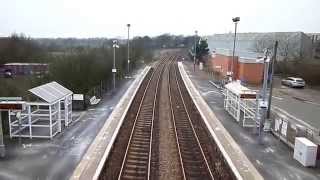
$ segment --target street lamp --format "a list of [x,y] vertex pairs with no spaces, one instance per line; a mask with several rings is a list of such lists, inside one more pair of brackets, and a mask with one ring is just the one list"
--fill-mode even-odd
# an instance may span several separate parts
[[234,73],[234,66],[233,68],[234,64],[235,49],[236,41],[237,25],[237,24],[240,20],[240,17],[236,17],[232,18],[232,20],[235,24],[234,40],[233,47],[233,53],[231,67],[231,79],[233,80],[234,75],[233,71]]
[[113,40],[113,66],[112,70],[113,76],[113,89],[115,93],[115,86],[116,88],[115,80],[116,82],[115,77],[116,73],[117,69],[116,71],[115,58],[116,58],[115,51],[116,48],[120,48],[119,47],[117,40]]
[[127,53],[128,57],[127,64],[128,78],[130,74],[130,47],[129,49],[130,45],[129,47],[130,39],[129,33],[130,31],[130,24],[127,24],[128,29],[128,33],[127,46]]
[[195,72],[196,58],[196,52],[197,54],[196,49],[196,45],[197,39],[196,41],[198,31],[196,29],[195,33],[194,44],[194,70]]

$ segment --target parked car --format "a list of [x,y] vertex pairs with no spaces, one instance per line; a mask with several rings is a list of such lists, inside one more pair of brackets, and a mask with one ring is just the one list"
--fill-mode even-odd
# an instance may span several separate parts
[[284,85],[291,87],[299,87],[304,88],[305,86],[305,82],[302,78],[294,77],[288,77],[284,79],[282,79],[281,84]]

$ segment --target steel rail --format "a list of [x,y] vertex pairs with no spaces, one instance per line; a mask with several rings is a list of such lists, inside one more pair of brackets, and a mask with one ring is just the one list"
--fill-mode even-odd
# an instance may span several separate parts
[[[129,150],[132,140],[134,132],[136,129],[137,120],[138,120],[140,113],[141,115],[141,110],[146,97],[146,95],[150,87],[151,82],[156,73],[160,73],[159,74],[157,78],[156,89],[155,95],[154,93],[153,110],[152,108],[151,132],[149,144],[149,150],[147,174],[147,179],[149,179],[150,175],[151,154],[151,150],[153,127],[153,123],[155,111],[155,105],[157,98],[159,82],[160,81],[163,70],[164,65],[167,60],[165,59],[164,59],[155,66],[157,66],[148,82],[147,86],[144,92],[143,96],[139,105],[139,108],[137,114],[136,114],[132,130],[131,131],[129,139],[125,153],[122,163],[118,178],[118,180],[120,180],[122,177],[125,166],[125,165],[129,151]],[[158,69],[161,68],[160,70]]]
[[[176,97],[181,99],[183,106],[185,114],[186,112],[187,118],[187,119],[192,130],[192,133],[196,140],[196,142],[200,150],[202,159],[204,160],[206,168],[209,174],[210,179],[214,179],[213,174],[211,171],[210,167],[203,150],[198,137],[195,130],[188,111],[183,97],[182,95],[181,88],[179,84],[177,76],[178,76],[176,68],[176,64],[174,63],[170,68],[171,71],[173,68],[175,79],[174,81],[177,87],[179,93],[179,97]],[[186,171],[185,168],[186,164],[184,164],[182,153],[180,145],[181,143],[179,140],[179,136],[177,126],[177,122],[176,124],[177,119],[175,116],[172,99],[172,95],[171,88],[172,85],[170,79],[172,78],[169,72],[169,95],[171,111],[172,119],[174,127],[176,139],[178,150],[183,176],[184,179],[187,179]]]

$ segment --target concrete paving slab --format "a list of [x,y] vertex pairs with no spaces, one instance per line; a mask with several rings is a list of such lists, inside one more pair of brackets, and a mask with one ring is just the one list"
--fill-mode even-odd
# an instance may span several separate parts
[[114,109],[112,113],[108,118],[97,136],[89,148],[79,164],[73,173],[70,179],[73,180],[94,180],[98,179],[100,173],[103,167],[105,160],[106,160],[120,128],[133,99],[139,88],[144,78],[151,68],[148,65],[142,72],[139,77],[136,78],[132,84],[128,89]]

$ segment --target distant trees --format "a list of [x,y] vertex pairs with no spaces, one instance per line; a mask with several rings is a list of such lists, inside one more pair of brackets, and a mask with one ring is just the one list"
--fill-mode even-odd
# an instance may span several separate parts
[[[112,72],[111,73],[113,58],[112,39],[102,38],[90,38],[86,39],[66,38],[59,38],[53,39],[47,38],[33,39],[22,34],[13,34],[9,37],[0,39],[0,65],[5,63],[14,62],[44,62],[49,64],[49,73],[40,77],[29,77],[24,86],[20,87],[19,83],[11,83],[18,79],[9,79],[1,84],[0,91],[0,96],[5,95],[21,95],[21,92],[26,92],[28,88],[33,87],[51,81],[56,81],[62,84],[76,93],[87,93],[93,87],[98,86],[103,82],[107,83],[111,82]],[[135,37],[130,40],[130,65],[133,70],[139,63],[146,63],[153,60],[153,54],[154,50],[166,48],[172,48],[191,47],[195,39],[190,36],[177,36],[168,34],[164,34],[156,37],[142,36],[144,37]],[[116,50],[116,57],[117,77],[120,78],[124,76],[127,68],[127,41],[119,39],[120,48]],[[207,44],[202,41],[199,51],[204,55]],[[11,94],[2,94],[6,91],[1,91],[1,88],[6,89],[10,89]],[[22,82],[24,78],[20,78]],[[14,90],[15,88],[20,90]]]
[[199,44],[198,42],[196,47],[197,51],[197,58],[198,58],[200,62],[205,62],[207,59],[207,55],[209,54],[209,50],[208,46],[207,39],[202,39],[202,37],[199,41]]
[[29,37],[27,37],[23,34],[12,34],[10,37],[6,38],[1,38],[0,41],[0,65],[9,61],[18,62],[40,62],[45,54],[43,50],[34,40]]
[[279,42],[278,49],[278,59],[281,60],[287,61],[288,60],[297,60],[297,59],[301,60],[303,59],[305,55],[303,51],[305,51],[300,47],[304,46],[301,44],[304,42],[298,42],[302,39],[298,36],[302,36],[302,35],[298,33],[294,34],[290,33],[275,33],[273,34],[267,34],[261,37],[256,38],[252,48],[255,52],[262,53],[263,53],[265,49],[272,49],[275,41],[277,40]]

